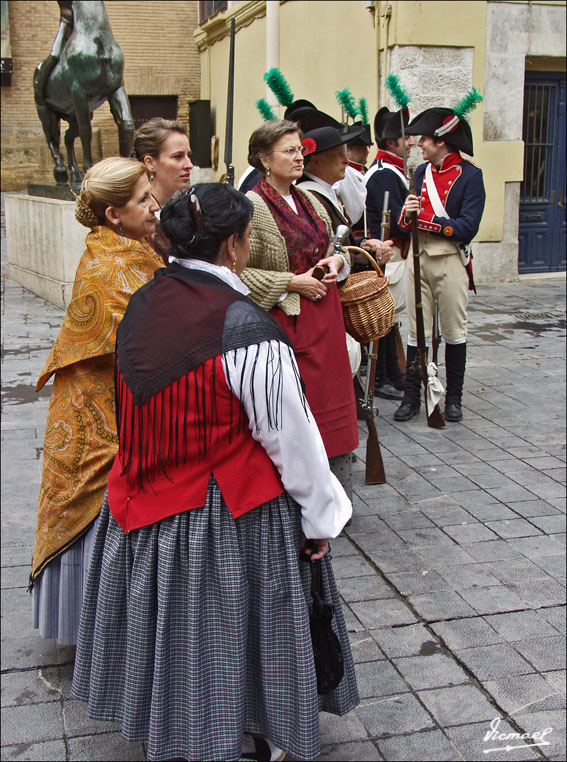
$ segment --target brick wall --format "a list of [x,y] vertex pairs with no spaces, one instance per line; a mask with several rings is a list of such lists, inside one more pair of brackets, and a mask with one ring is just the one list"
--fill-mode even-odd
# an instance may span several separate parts
[[[109,0],[105,5],[112,31],[125,56],[124,84],[128,95],[178,95],[178,118],[188,123],[188,101],[199,98],[200,86],[199,55],[193,39],[193,32],[197,25],[197,3],[189,0]],[[9,4],[11,44],[14,73],[11,86],[1,88],[1,130],[2,190],[22,190],[30,180],[53,182],[52,160],[34,104],[32,79],[36,65],[49,54],[59,25],[59,6],[55,0],[11,0]],[[118,132],[106,102],[93,113],[93,156],[95,160],[118,153]],[[79,139],[75,147],[80,163],[82,154]],[[62,121],[62,135],[68,125]]]

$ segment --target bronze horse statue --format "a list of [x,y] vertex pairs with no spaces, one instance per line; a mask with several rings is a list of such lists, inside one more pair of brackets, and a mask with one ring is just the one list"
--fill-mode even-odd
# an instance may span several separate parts
[[103,0],[58,0],[61,14],[59,29],[50,55],[36,67],[34,75],[34,96],[37,110],[49,148],[55,163],[54,176],[58,185],[67,184],[68,175],[60,149],[60,123],[63,118],[69,125],[64,138],[72,187],[80,186],[82,174],[78,167],[74,151],[74,140],[80,136],[83,153],[83,168],[85,172],[93,165],[91,149],[92,130],[91,126],[92,112],[107,100],[113,117],[118,127],[120,156],[130,156],[133,146],[134,124],[123,82],[124,56],[112,33],[104,5]]

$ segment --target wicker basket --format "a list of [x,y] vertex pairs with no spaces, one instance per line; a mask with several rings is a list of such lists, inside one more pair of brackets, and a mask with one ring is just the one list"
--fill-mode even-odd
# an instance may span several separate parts
[[347,246],[348,251],[362,252],[375,270],[359,272],[349,275],[345,284],[339,291],[342,304],[345,326],[348,333],[360,342],[369,342],[383,337],[389,332],[394,322],[395,302],[388,286],[389,280],[384,274],[372,256],[363,249],[355,246]]

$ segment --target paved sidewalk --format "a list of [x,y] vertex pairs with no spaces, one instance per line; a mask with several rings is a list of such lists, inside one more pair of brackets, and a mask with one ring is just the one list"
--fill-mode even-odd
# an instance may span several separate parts
[[[322,714],[323,760],[565,760],[565,567],[564,544],[565,482],[565,280],[480,287],[470,306],[470,338],[463,421],[440,430],[428,429],[424,413],[407,423],[394,423],[395,403],[381,400],[378,427],[388,484],[364,486],[365,431],[362,427],[355,482],[355,518],[345,534],[331,545],[357,666],[362,705],[343,718]],[[145,760],[142,745],[124,742],[115,724],[89,721],[84,704],[69,698],[73,651],[41,639],[32,627],[31,603],[26,589],[33,543],[43,437],[50,386],[37,395],[33,388],[64,313],[2,277],[2,722],[2,760]],[[540,733],[534,740],[496,737],[503,733]]]

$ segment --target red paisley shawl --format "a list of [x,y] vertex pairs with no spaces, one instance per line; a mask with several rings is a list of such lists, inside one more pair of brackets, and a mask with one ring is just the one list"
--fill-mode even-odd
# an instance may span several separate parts
[[298,274],[305,272],[315,265],[319,260],[325,256],[329,242],[328,232],[325,223],[318,215],[305,195],[291,185],[291,195],[295,202],[298,213],[296,214],[287,202],[263,177],[253,190],[258,193],[267,205],[286,244],[291,273]]

